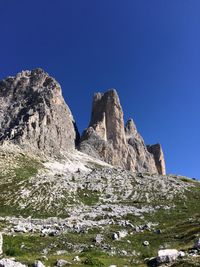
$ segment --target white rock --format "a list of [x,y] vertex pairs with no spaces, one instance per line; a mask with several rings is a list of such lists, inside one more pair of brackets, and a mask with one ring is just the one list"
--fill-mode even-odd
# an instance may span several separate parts
[[179,251],[179,257],[180,257],[182,258],[186,256],[186,253],[182,251]]
[[55,253],[58,255],[63,255],[67,253],[67,251],[65,250],[60,250]]
[[119,238],[123,238],[127,236],[128,235],[127,231],[123,230],[122,231],[118,231],[117,233]]
[[26,228],[22,225],[18,224],[19,225],[14,226],[14,230],[15,232],[19,232],[26,233],[27,232]]
[[57,259],[56,266],[61,267],[65,266],[66,265],[71,265],[71,263],[65,260],[61,259],[59,259],[58,261]]
[[126,255],[128,254],[126,250],[122,250],[121,252],[124,256],[128,256]]
[[10,259],[4,259],[6,258],[0,260],[0,267],[27,267],[26,265],[22,264],[19,262],[14,261]]
[[42,262],[38,260],[39,261],[35,261],[34,266],[37,267],[45,267],[45,266]]
[[80,256],[75,256],[73,259],[73,261],[78,262],[80,262],[81,261],[79,257]]
[[143,244],[145,246],[149,246],[149,242],[148,241],[144,241]]
[[95,242],[98,244],[100,244],[103,240],[103,236],[101,234],[97,234],[95,238]]
[[158,253],[157,261],[159,264],[162,263],[169,263],[174,261],[178,258],[179,254],[178,250],[174,249],[166,249],[162,250],[159,250]]
[[117,267],[117,265],[111,265],[108,267]]

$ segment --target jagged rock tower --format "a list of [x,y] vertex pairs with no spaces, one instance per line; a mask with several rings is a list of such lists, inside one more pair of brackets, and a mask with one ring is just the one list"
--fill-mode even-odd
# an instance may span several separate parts
[[145,172],[165,174],[165,166],[163,153],[160,145],[150,146],[147,148],[142,138],[138,132],[132,119],[130,120],[124,125],[123,113],[117,93],[115,89],[112,89],[103,94],[99,93],[95,94],[93,101],[92,113],[90,123],[88,129],[85,130],[81,138],[80,147],[79,145],[81,151],[95,157],[103,160],[115,166],[118,166],[130,170],[138,172]]
[[60,85],[51,77],[41,69],[36,69],[31,71],[23,71],[14,77],[10,77],[0,82],[0,145],[9,142],[17,145],[26,150],[34,153],[40,152],[49,155],[56,155],[63,151],[69,151],[75,148],[75,144],[78,135],[76,129],[75,123],[71,113],[63,98]]
[[162,149],[160,145],[146,146],[142,138],[137,131],[136,127],[132,119],[124,125],[123,113],[117,93],[114,89],[110,90],[104,94],[98,93],[94,96],[91,120],[89,126],[82,135],[81,142],[79,142],[79,134],[72,115],[62,96],[61,88],[58,82],[41,69],[36,69],[31,71],[23,71],[14,77],[10,77],[0,82],[0,145],[4,144],[11,143],[19,146],[26,151],[33,153],[55,156],[59,155],[63,152],[68,152],[74,150],[77,145],[82,152],[116,166],[126,169],[138,172],[145,172],[165,174],[165,164]]

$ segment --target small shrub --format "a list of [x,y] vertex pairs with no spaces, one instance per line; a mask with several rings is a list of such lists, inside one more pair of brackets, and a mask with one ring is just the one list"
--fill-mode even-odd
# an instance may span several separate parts
[[89,257],[86,258],[84,262],[85,265],[93,266],[98,267],[103,267],[104,265],[100,260],[93,258],[89,256]]

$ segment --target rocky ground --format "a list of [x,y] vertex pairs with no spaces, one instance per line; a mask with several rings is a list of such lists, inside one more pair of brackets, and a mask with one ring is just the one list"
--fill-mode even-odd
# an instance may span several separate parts
[[3,257],[14,258],[21,263],[32,265],[37,259],[47,266],[59,265],[58,260],[65,260],[73,266],[156,266],[155,259],[159,250],[172,249],[177,250],[178,256],[175,262],[169,263],[173,266],[199,266],[198,248],[194,249],[194,244],[200,233],[200,209],[199,205],[200,195],[200,183],[195,180],[180,176],[170,175],[164,176],[156,174],[134,173],[119,168],[115,168],[99,160],[94,159],[82,153],[77,151],[55,159],[41,158],[28,154],[13,146],[2,146],[0,150],[0,226],[3,237]]

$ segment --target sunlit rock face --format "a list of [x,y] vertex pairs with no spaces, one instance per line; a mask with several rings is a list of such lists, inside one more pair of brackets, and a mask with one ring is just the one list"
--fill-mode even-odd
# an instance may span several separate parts
[[80,149],[83,152],[105,161],[110,164],[137,172],[141,172],[160,173],[160,172],[156,164],[154,155],[148,151],[143,139],[137,131],[136,127],[132,119],[130,120],[124,126],[123,112],[118,95],[115,89],[111,89],[105,93],[97,93],[94,95],[91,118],[88,128],[84,132],[81,138]]
[[41,69],[37,69],[30,71],[23,71],[14,77],[9,77],[0,82],[0,143],[2,144],[8,142],[18,145],[26,150],[44,153],[48,155],[56,155],[63,151],[69,151],[75,149],[75,144],[77,136],[77,133],[74,120],[70,110],[66,104],[62,96],[61,88],[58,82]]

